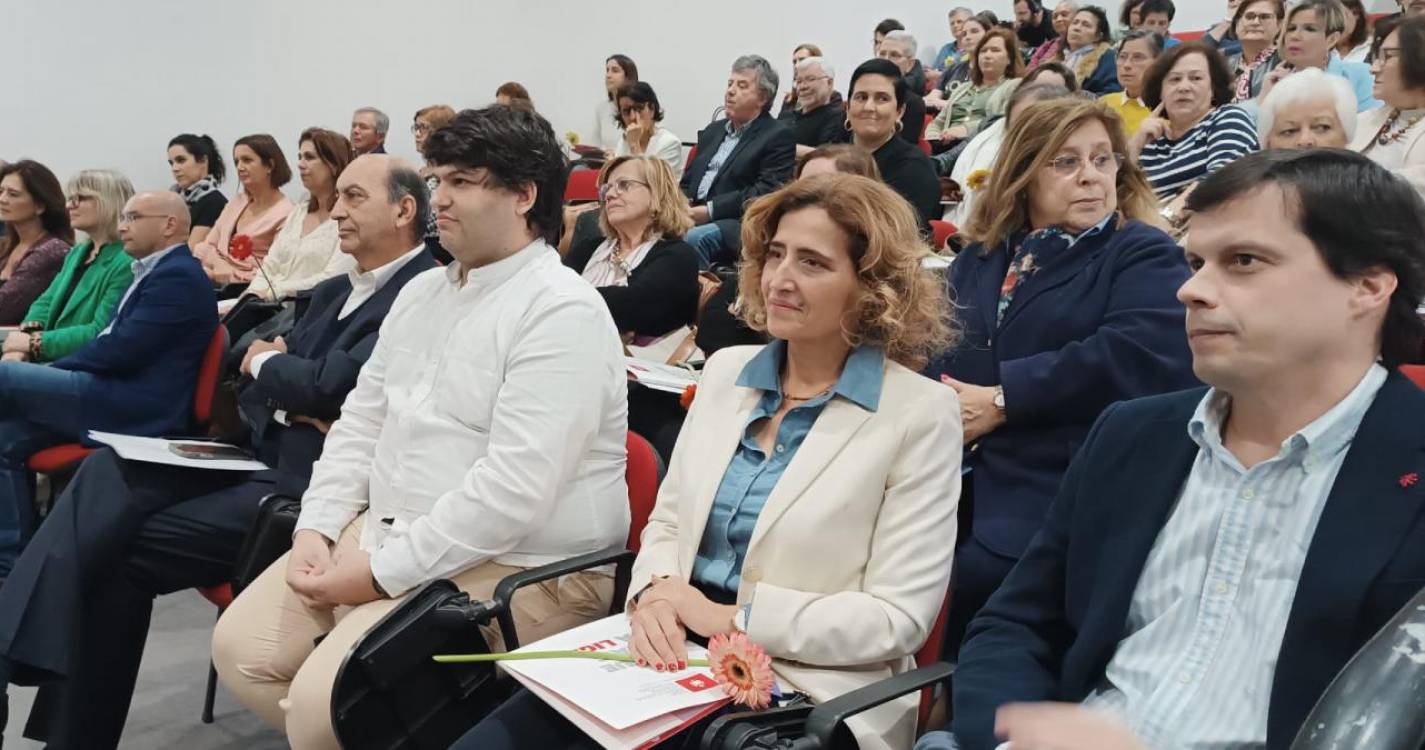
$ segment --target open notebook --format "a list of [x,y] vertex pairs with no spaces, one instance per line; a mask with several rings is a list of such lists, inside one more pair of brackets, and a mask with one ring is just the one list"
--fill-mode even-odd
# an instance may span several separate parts
[[[693,667],[677,672],[658,672],[629,663],[575,659],[501,661],[502,668],[604,747],[613,750],[632,750],[651,747],[730,702],[707,667]],[[627,652],[630,630],[626,615],[617,614],[522,647],[515,652],[570,650]],[[692,643],[687,644],[689,659],[706,659],[706,650]]]

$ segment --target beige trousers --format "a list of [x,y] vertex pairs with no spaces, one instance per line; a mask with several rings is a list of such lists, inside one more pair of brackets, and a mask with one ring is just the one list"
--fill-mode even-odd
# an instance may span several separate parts
[[[288,555],[283,555],[240,594],[219,620],[213,636],[213,662],[223,683],[246,706],[272,727],[285,732],[292,748],[338,748],[330,712],[331,696],[338,670],[348,651],[385,615],[400,603],[400,599],[383,599],[356,606],[321,610],[308,608],[285,584]],[[513,614],[524,644],[607,615],[614,587],[611,576],[581,572],[521,589],[513,599]],[[499,580],[522,569],[487,561],[450,579],[474,599],[489,599]],[[358,546],[364,514],[346,528],[334,548],[333,555]],[[503,649],[497,626],[482,629],[493,651]],[[316,646],[314,640],[325,633],[326,637]]]

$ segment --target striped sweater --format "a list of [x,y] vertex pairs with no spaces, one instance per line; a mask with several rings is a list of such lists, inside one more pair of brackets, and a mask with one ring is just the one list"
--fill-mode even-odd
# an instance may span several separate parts
[[1170,201],[1185,189],[1219,168],[1259,148],[1254,119],[1246,110],[1233,104],[1216,109],[1179,139],[1160,138],[1145,145],[1139,157],[1140,164],[1146,173],[1157,197],[1164,202]]

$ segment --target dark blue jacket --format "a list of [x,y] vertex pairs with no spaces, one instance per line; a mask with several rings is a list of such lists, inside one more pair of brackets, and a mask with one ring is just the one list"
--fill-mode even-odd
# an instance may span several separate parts
[[[1097,686],[1125,631],[1132,596],[1153,545],[1170,516],[1198,451],[1186,427],[1206,389],[1195,390],[1116,404],[1105,411],[1072,464],[1042,532],[969,628],[954,678],[954,731],[966,750],[992,750],[995,709],[1012,701],[1081,701]],[[1337,475],[1307,553],[1276,664],[1268,710],[1267,750],[1286,750],[1312,707],[1341,667],[1425,584],[1425,483],[1405,481],[1411,475],[1425,474],[1425,394],[1399,374],[1392,372],[1365,415]]]
[[276,355],[265,361],[257,379],[244,378],[238,386],[238,402],[244,418],[252,428],[252,441],[257,457],[278,469],[278,493],[300,497],[310,480],[312,466],[324,447],[325,435],[314,427],[299,422],[287,427],[273,420],[273,411],[280,410],[329,422],[338,419],[345,398],[355,385],[359,372],[374,350],[381,324],[398,294],[409,280],[437,265],[429,248],[410,259],[374,295],[360,304],[344,321],[337,318],[353,289],[346,275],[326,280],[313,288],[307,308],[285,340],[289,353]]
[[114,316],[109,334],[100,335],[69,356],[54,363],[53,367],[96,375],[96,384],[80,398],[84,424],[90,429],[146,436],[186,434],[192,426],[192,404],[197,375],[205,352],[218,326],[215,295],[210,281],[185,244],[165,255],[151,272],[140,280]]
[[942,373],[971,384],[1003,386],[1007,422],[981,439],[965,459],[973,469],[973,535],[984,547],[1004,556],[1017,559],[1039,528],[1074,453],[1103,408],[1118,401],[1196,386],[1185,330],[1185,310],[1174,294],[1191,274],[1180,249],[1164,232],[1134,221],[1116,229],[1112,221],[1101,233],[1085,238],[1023,281],[996,331],[996,310],[1010,258],[1005,248],[986,254],[978,244],[962,252],[951,266],[949,282],[963,330],[961,343],[943,360],[931,364],[927,374],[937,379]]
[[1099,96],[1106,94],[1119,92],[1123,90],[1122,86],[1117,77],[1116,50],[1110,49],[1102,56],[1093,72],[1084,80],[1080,82],[1080,88]]

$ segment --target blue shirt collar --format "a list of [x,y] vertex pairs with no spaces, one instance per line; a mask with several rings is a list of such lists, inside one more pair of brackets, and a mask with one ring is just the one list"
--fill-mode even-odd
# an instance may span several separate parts
[[[879,349],[866,345],[855,347],[849,355],[842,373],[830,392],[874,412],[878,407],[884,379],[884,355]],[[743,368],[736,382],[737,386],[755,388],[781,396],[780,369],[785,358],[786,342],[775,338],[753,357]]]
[[136,278],[152,271],[161,260],[183,244],[184,243],[178,243],[143,258],[133,261],[132,269]]

